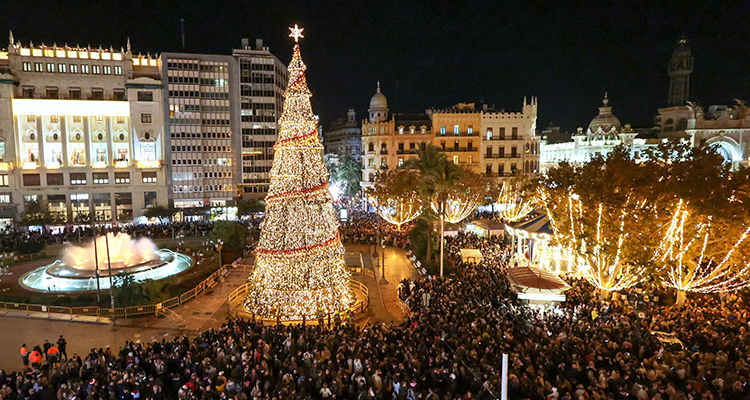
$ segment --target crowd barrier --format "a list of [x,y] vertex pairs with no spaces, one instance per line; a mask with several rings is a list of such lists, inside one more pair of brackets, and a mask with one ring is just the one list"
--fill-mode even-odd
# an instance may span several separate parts
[[[237,317],[253,318],[253,314],[248,311],[244,306],[244,300],[246,297],[250,283],[246,282],[229,294],[228,298],[230,315]],[[355,279],[351,279],[350,284],[352,290],[361,294],[355,303],[350,307],[350,311],[355,314],[361,314],[365,312],[369,306],[369,290],[365,284]],[[352,268],[353,275],[357,275],[356,268]],[[264,319],[256,316],[256,319]],[[300,321],[288,321],[291,322],[302,322]]]
[[125,318],[134,316],[149,315],[157,315],[159,310],[172,308],[179,306],[196,297],[202,292],[211,287],[220,277],[224,276],[232,270],[237,270],[248,271],[253,266],[241,264],[236,261],[231,264],[226,264],[222,266],[195,287],[179,296],[174,297],[156,304],[117,308],[83,307],[69,307],[7,302],[0,302],[0,309],[52,314],[68,314],[72,319],[76,316],[83,316],[113,318]]

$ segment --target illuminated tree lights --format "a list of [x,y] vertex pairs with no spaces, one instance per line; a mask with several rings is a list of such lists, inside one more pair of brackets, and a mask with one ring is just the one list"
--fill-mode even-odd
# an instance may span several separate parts
[[[745,260],[740,260],[738,248],[745,240],[750,232],[750,228],[746,229],[735,242],[718,241],[731,246],[726,247],[711,238],[712,231],[716,230],[710,217],[702,218],[691,215],[686,203],[680,200],[659,246],[655,253],[655,258],[660,261],[665,268],[664,284],[678,290],[678,306],[685,302],[685,292],[715,293],[738,290],[750,285],[750,264]],[[709,251],[709,247],[717,248],[713,253]],[[714,235],[721,239],[722,234]]]
[[379,216],[387,221],[400,227],[403,224],[411,221],[418,217],[422,211],[422,200],[418,188],[418,177],[414,172],[403,169],[396,170],[378,174],[377,179],[373,188],[367,191],[368,196],[371,200]]
[[629,288],[640,282],[643,278],[644,272],[642,268],[631,263],[623,257],[626,240],[628,235],[625,228],[628,214],[628,203],[620,210],[616,225],[612,227],[605,227],[602,223],[602,217],[605,211],[603,205],[599,203],[595,214],[596,222],[592,224],[584,218],[591,210],[584,210],[580,200],[571,194],[568,198],[568,205],[569,231],[558,230],[558,225],[552,218],[552,213],[548,212],[556,233],[555,238],[561,244],[567,242],[574,252],[578,273],[598,289],[606,292],[617,291]]
[[504,219],[509,222],[515,222],[521,219],[530,213],[536,207],[537,203],[536,198],[527,198],[523,197],[519,186],[504,182],[500,194],[500,202],[504,204],[505,208],[501,214]]
[[[279,138],[275,146],[274,162],[270,174],[269,194],[266,199],[266,212],[257,249],[256,266],[249,280],[249,287],[245,307],[251,312],[266,319],[296,320],[316,317],[321,313],[326,315],[346,311],[355,301],[350,285],[350,275],[344,260],[344,249],[339,238],[338,224],[327,182],[328,173],[322,161],[322,147],[317,134],[318,121],[313,113],[310,102],[311,94],[306,84],[305,73],[306,67],[301,58],[299,45],[295,43],[292,61],[289,65],[290,82],[286,90],[284,109],[279,121]],[[302,37],[301,30],[295,26],[292,37]]]

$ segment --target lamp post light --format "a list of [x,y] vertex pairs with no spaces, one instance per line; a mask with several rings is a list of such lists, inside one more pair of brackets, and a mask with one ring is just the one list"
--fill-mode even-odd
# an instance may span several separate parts
[[222,264],[221,252],[224,244],[223,240],[219,239],[218,238],[215,244],[215,247],[218,253],[218,260],[219,268],[221,268]]

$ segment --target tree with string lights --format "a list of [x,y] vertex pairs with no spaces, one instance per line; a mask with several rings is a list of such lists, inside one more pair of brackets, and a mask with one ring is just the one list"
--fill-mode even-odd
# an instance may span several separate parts
[[[287,320],[297,320],[347,311],[354,302],[354,296],[350,286],[350,275],[344,260],[344,250],[339,237],[338,223],[329,189],[328,172],[323,163],[321,143],[317,134],[318,119],[313,113],[310,101],[311,94],[306,83],[305,73],[306,67],[301,57],[299,45],[296,42],[289,68],[289,83],[286,90],[283,112],[279,120],[279,136],[274,148],[274,159],[270,175],[269,193],[265,200],[266,211],[256,252],[256,266],[250,278],[245,307],[260,318]],[[290,36],[297,42],[302,36],[302,29],[295,25]]]
[[[662,281],[665,285],[677,290],[677,306],[682,306],[685,302],[687,292],[714,293],[735,291],[750,285],[750,260],[748,256],[747,238],[750,228],[738,223],[725,221],[708,216],[703,216],[690,211],[689,204],[680,199],[672,214],[671,220],[661,239],[661,242],[654,255],[656,260],[663,266]],[[740,230],[732,229],[739,224]]]
[[528,185],[521,181],[505,181],[502,185],[499,198],[499,202],[503,204],[505,208],[500,214],[507,222],[514,222],[518,221],[526,216],[537,207],[538,203],[536,197],[533,192],[528,189]]
[[413,170],[397,169],[396,170],[379,173],[372,188],[368,189],[367,194],[374,206],[378,215],[389,223],[396,225],[400,228],[403,224],[411,221],[418,217],[422,211],[422,200],[420,196],[418,183],[419,177]]

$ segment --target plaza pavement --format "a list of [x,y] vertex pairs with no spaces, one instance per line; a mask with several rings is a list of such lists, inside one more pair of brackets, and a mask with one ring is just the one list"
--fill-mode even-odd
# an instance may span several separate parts
[[[192,337],[198,332],[221,325],[228,315],[227,299],[229,294],[248,279],[248,272],[233,270],[219,283],[182,307],[174,308],[170,317],[146,317],[117,320],[114,325],[81,319],[75,322],[60,320],[43,319],[44,315],[12,312],[0,315],[0,368],[8,371],[17,370],[21,367],[20,348],[24,342],[30,348],[37,344],[43,345],[45,339],[55,342],[61,333],[68,340],[68,355],[78,354],[84,357],[92,347],[103,347],[109,344],[115,352],[128,340],[149,341],[186,335]],[[349,257],[358,257],[357,253],[362,252],[365,268],[374,269],[376,279],[365,275],[355,275],[369,288],[370,309],[356,320],[358,324],[381,322],[399,322],[403,317],[397,295],[397,286],[403,278],[416,279],[420,276],[409,262],[405,250],[393,247],[386,248],[386,261],[385,274],[388,284],[378,283],[381,277],[380,258],[371,259],[373,245],[345,244]]]

